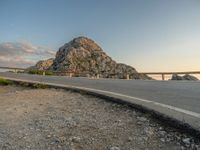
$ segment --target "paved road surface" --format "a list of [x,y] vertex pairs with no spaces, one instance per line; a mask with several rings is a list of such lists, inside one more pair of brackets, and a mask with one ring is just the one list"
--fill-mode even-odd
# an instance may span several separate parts
[[0,76],[5,77],[27,80],[44,82],[48,83],[52,83],[70,86],[74,86],[95,92],[122,99],[150,108],[179,120],[188,123],[194,127],[200,129],[200,81],[155,81],[133,80],[127,80],[105,79],[99,79],[77,78],[72,78],[61,76],[60,77],[56,76],[43,76],[23,74],[10,73],[6,72],[1,72]]

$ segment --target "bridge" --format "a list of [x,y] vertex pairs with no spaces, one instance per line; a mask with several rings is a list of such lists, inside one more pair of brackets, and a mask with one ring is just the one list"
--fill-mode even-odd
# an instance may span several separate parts
[[[200,71],[186,71],[182,72],[140,72],[137,74],[148,75],[161,75],[163,81],[164,79],[165,81],[165,75],[170,75],[177,74],[175,75],[190,74],[199,74],[200,76]],[[0,66],[0,69],[13,70],[17,73],[18,71],[22,71],[26,70],[26,68],[10,67],[4,67]],[[71,77],[76,74],[72,72],[58,72],[54,71],[53,73],[63,75],[67,75]],[[89,77],[88,73],[86,73],[83,75],[83,73],[79,74],[81,75]],[[97,74],[96,78],[99,78],[100,75]],[[45,70],[43,70],[43,75],[45,75]],[[127,79],[129,79],[129,75],[127,75]]]

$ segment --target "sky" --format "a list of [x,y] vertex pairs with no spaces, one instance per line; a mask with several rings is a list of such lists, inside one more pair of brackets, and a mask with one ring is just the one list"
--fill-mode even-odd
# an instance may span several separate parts
[[74,38],[80,36],[85,36],[92,39],[101,46],[108,55],[118,62],[130,65],[142,72],[165,71],[185,71],[200,70],[200,0],[108,0],[103,0],[99,1],[95,0],[0,0],[0,66],[9,66],[26,67],[32,65],[39,60],[54,57],[56,52],[60,47]]

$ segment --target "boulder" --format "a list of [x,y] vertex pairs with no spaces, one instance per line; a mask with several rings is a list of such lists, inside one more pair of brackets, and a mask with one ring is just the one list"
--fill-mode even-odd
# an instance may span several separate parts
[[50,59],[38,61],[35,66],[30,66],[32,67],[27,68],[27,70],[48,70],[52,65],[54,60],[55,59],[51,58]]
[[171,80],[183,80],[183,77],[176,74],[173,74]]
[[184,81],[185,80],[189,80],[196,81],[199,79],[197,77],[187,74],[183,76]]
[[191,75],[187,74],[183,76],[178,76],[177,74],[173,74],[171,80],[189,80],[196,81],[199,79]]

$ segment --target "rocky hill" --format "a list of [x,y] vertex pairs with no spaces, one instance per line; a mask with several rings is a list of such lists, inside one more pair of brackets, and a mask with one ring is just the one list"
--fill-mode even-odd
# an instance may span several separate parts
[[101,47],[97,45],[94,41],[88,38],[84,37],[78,37],[67,43],[61,47],[59,49],[54,60],[52,63],[52,59],[45,61],[40,61],[33,67],[32,68],[43,70],[49,70],[59,72],[72,72],[76,74],[89,74],[90,76],[94,76],[98,74],[101,76],[99,77],[108,78],[126,78],[128,74],[129,75],[131,80],[132,79],[151,79],[151,78],[145,75],[139,75],[137,71],[132,67],[124,64],[118,63],[115,61],[105,53]]

